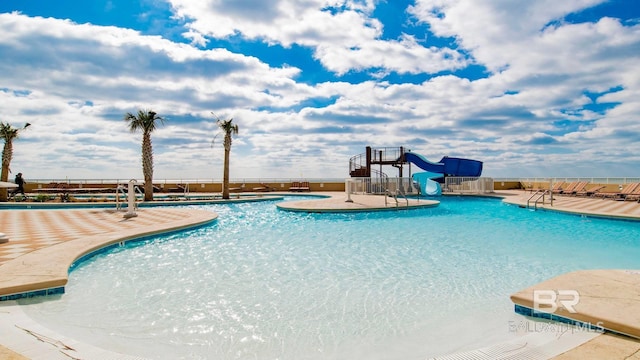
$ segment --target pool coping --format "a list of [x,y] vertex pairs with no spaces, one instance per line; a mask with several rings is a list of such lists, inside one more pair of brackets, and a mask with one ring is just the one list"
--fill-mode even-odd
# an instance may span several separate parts
[[395,199],[382,195],[372,195],[352,194],[347,197],[343,192],[341,196],[334,195],[325,197],[324,199],[300,200],[289,201],[276,204],[279,209],[285,211],[312,213],[345,213],[366,212],[395,211],[408,210],[433,207],[438,206],[440,202],[433,199],[418,198],[398,199],[397,204]]

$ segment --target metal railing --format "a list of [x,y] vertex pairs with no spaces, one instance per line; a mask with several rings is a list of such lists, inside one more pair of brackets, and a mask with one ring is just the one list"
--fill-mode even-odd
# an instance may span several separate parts
[[477,194],[490,193],[494,192],[494,178],[478,177],[445,177],[445,183],[442,189],[443,192],[466,193],[473,193]]
[[384,197],[385,203],[385,207],[389,206],[388,205],[388,198],[390,197],[394,199],[396,208],[397,207],[399,207],[399,202],[398,197],[399,195],[403,197],[405,201],[405,206],[408,207],[409,205],[409,201],[407,197],[405,192],[400,188],[395,188],[393,187],[394,183],[390,183],[391,186],[386,189]]
[[[115,199],[116,205],[116,210],[122,210],[123,203],[127,203],[128,197],[128,184],[117,184],[116,189]],[[144,194],[139,186],[135,185],[134,188],[135,197],[137,201],[134,204],[134,209],[137,210],[138,208],[138,201],[144,201]],[[120,198],[121,194],[123,196],[124,200],[121,201]],[[140,199],[137,197],[140,196]]]
[[[126,203],[127,199],[127,196],[126,185],[118,184],[116,188],[115,200],[116,204],[116,210],[121,210],[122,206],[122,203]],[[123,195],[124,199],[123,201],[119,200],[121,195]]]
[[391,197],[394,199],[397,208],[399,205],[399,201],[398,203],[397,195],[394,191],[394,193],[390,192],[392,191],[386,190],[384,198],[385,202],[385,207],[389,206],[388,205],[388,198]]
[[351,179],[352,193],[355,194],[375,194],[382,195],[386,194],[388,189],[402,191],[403,194],[408,195],[418,195],[418,190],[414,187],[412,178],[379,178],[359,177]]
[[[407,195],[404,188],[403,189],[402,187],[398,189],[398,193],[406,200],[408,206],[408,200]],[[411,191],[413,188],[414,187],[411,187]],[[413,185],[413,182],[412,183]]]
[[[405,151],[410,151],[402,147],[382,147],[378,148],[370,148],[370,159],[371,163],[392,162],[396,161],[402,156]],[[363,153],[353,156],[349,160],[349,174],[361,168],[365,168],[366,166],[367,153]]]
[[538,190],[532,195],[531,195],[527,201],[527,208],[530,208],[530,203],[534,198],[535,196],[534,205],[534,210],[537,210],[538,203],[541,199],[542,200],[542,204],[545,204],[545,199],[546,195],[549,195],[551,203],[552,206],[553,204],[553,193],[549,190]]

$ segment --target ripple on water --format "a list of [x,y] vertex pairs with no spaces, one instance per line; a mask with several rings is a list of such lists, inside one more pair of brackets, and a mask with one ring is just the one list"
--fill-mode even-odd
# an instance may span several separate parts
[[208,206],[220,214],[218,222],[210,226],[135,243],[97,256],[78,266],[71,274],[66,294],[56,301],[23,301],[29,314],[53,328],[77,338],[110,349],[159,359],[190,358],[242,359],[247,358],[273,359],[376,358],[402,359],[427,357],[510,337],[508,321],[514,316],[509,294],[560,273],[583,268],[637,268],[640,263],[640,230],[637,223],[588,219],[546,212],[530,212],[489,199],[444,199],[439,207],[397,212],[343,214],[309,214],[278,211],[273,202]]

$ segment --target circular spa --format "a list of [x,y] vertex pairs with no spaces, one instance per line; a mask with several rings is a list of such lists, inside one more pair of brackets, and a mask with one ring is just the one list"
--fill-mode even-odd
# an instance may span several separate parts
[[504,204],[498,199],[443,197],[438,207],[393,212],[310,214],[277,210],[275,202],[249,203],[205,206],[220,214],[218,221],[210,226],[135,242],[97,255],[75,266],[63,296],[19,300],[28,316],[59,333],[113,351],[155,359],[420,359],[477,348],[512,339],[509,323],[519,318],[508,295],[538,282],[572,270],[602,268],[640,268],[640,223],[590,218],[544,211],[535,212]]

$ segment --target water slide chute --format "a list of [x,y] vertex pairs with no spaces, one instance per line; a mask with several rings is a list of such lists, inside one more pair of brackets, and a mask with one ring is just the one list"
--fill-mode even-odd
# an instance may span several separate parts
[[440,184],[435,179],[442,178],[445,170],[445,164],[441,163],[435,163],[428,160],[423,156],[412,152],[408,152],[404,154],[405,158],[404,160],[414,164],[426,172],[413,174],[412,179],[419,184],[422,193],[429,196],[439,196],[442,192]]
[[423,173],[417,173],[412,175],[413,180],[419,183],[422,193],[427,195],[434,196],[441,195],[441,188],[440,183],[435,180],[448,176],[477,177],[481,176],[483,164],[482,161],[444,156],[439,162],[435,163],[428,160],[423,156],[412,152],[406,152],[404,155],[404,160],[414,164],[427,172]]
[[419,185],[422,194],[430,196],[438,196],[442,194],[441,184],[435,180],[444,176],[441,174],[429,172],[420,172],[412,175],[413,181]]

